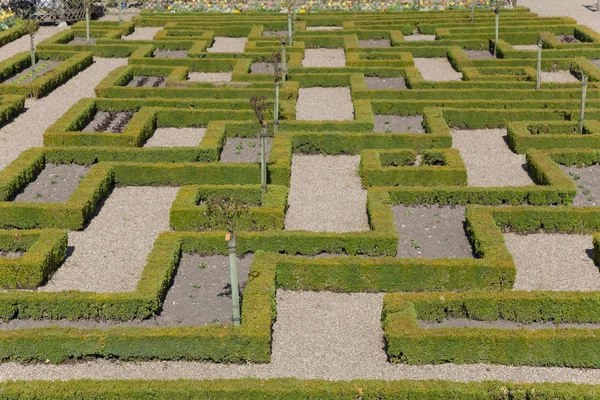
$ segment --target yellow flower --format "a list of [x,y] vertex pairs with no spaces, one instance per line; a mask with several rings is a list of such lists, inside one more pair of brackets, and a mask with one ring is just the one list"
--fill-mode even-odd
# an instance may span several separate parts
[[302,9],[298,12],[303,13],[307,12],[306,11],[305,9]]
[[237,10],[237,9],[232,12],[234,13],[240,13],[240,10]]

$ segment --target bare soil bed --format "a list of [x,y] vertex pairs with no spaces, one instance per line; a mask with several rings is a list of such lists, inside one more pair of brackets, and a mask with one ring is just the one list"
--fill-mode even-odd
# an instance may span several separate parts
[[[31,67],[27,67],[18,73],[8,78],[1,83],[5,84],[27,84],[33,82],[33,77]],[[36,77],[38,78],[42,76],[56,68],[62,61],[48,60],[39,60],[36,65]]]
[[[202,256],[198,254],[183,253],[175,277],[163,303],[162,309],[159,314],[154,317],[140,321],[80,320],[75,321],[65,320],[35,320],[29,319],[0,322],[0,330],[9,330],[50,326],[50,325],[88,329],[97,328],[108,328],[117,326],[130,327],[187,326],[199,326],[211,324],[218,324],[229,325],[232,321],[232,306],[229,261],[228,256],[219,255],[211,256]],[[237,258],[238,277],[241,300],[243,300],[243,290],[248,278],[251,263],[253,259],[253,253]]]
[[464,50],[468,57],[472,59],[495,59],[494,55],[488,50]]
[[273,74],[274,70],[271,64],[264,62],[256,62],[251,64],[251,74]]
[[238,38],[234,37],[215,37],[212,46],[206,50],[207,52],[224,53],[243,53],[246,44],[248,40],[246,37],[242,37]]
[[464,214],[465,208],[461,206],[452,207],[426,206],[411,206],[400,205],[392,207],[395,223],[399,236],[399,242],[396,257],[437,258],[473,258],[473,252],[465,231],[465,219]]
[[186,50],[182,50],[160,49],[155,49],[153,53],[153,57],[157,58],[178,59],[187,58],[188,51]]
[[133,41],[142,40],[146,40],[148,41],[153,40],[154,36],[161,30],[164,28],[160,27],[140,27],[136,26],[134,32],[126,36],[122,37],[122,40]]
[[368,40],[359,40],[359,48],[386,48],[391,47],[391,43],[389,39],[370,39]]
[[530,330],[566,328],[575,328],[600,329],[600,324],[592,323],[585,323],[579,324],[571,323],[567,323],[537,322],[525,324],[517,322],[505,320],[489,321],[483,321],[461,318],[454,319],[445,319],[439,322],[434,322],[418,320],[418,324],[420,328],[432,329],[443,328],[485,328],[508,329],[514,329],[521,328]]
[[188,81],[193,82],[221,83],[226,82],[230,82],[232,78],[232,72],[222,73],[216,73],[194,72],[189,72],[188,77]]
[[459,150],[462,158],[466,166],[469,186],[487,187],[504,186],[524,186],[534,184],[526,168],[526,155],[514,154],[506,143],[507,129],[491,129],[469,130],[451,129],[453,143],[452,147]]
[[343,30],[343,27],[337,26],[313,26],[311,27],[306,27],[306,31],[332,31]]
[[411,35],[405,35],[404,37],[406,41],[435,41],[435,35],[424,35],[418,32],[416,32]]
[[568,71],[564,70],[553,72],[549,72],[541,71],[541,83],[576,83],[580,81]]
[[462,73],[455,71],[447,58],[414,58],[414,63],[423,77],[424,80],[429,81],[460,81],[462,78]]
[[579,40],[572,35],[556,35],[556,38],[562,42],[563,43],[580,43],[580,40]]
[[96,113],[93,120],[81,131],[88,132],[99,132],[118,133],[122,133],[131,119],[132,119],[135,113],[134,111],[117,112],[109,111],[101,111]]
[[287,30],[283,30],[275,31],[266,30],[265,32],[264,30],[262,36],[269,37],[273,37],[277,36],[282,37],[288,37],[288,32]]
[[126,85],[129,87],[165,87],[166,83],[165,84],[166,77],[162,76],[134,76],[131,81]]
[[296,120],[319,121],[333,121],[354,120],[354,108],[351,96],[350,88],[345,87],[329,88],[314,87],[312,88],[300,88],[298,98],[296,105]]
[[17,251],[9,252],[0,251],[0,258],[17,258],[22,256],[26,253],[22,251]]
[[580,168],[573,166],[561,166],[562,170],[570,177],[574,180],[578,187],[577,194],[572,203],[573,206],[582,207],[596,207],[600,205],[600,165],[591,165],[591,166]]
[[396,133],[402,132],[403,133],[425,133],[423,125],[423,115],[417,115],[401,116],[393,115],[374,115],[374,132],[387,133],[395,132]]
[[537,51],[538,49],[538,45],[536,44],[533,44],[529,45],[512,45],[513,49],[520,51]]
[[344,49],[336,49],[321,48],[317,49],[305,49],[304,58],[302,62],[302,67],[317,68],[322,67],[326,68],[331,67],[331,68],[344,67],[346,66],[346,59]]
[[157,128],[152,136],[148,139],[144,145],[144,147],[193,147],[198,146],[204,136],[206,129],[204,128]]
[[365,77],[367,89],[378,90],[388,90],[407,89],[407,87],[405,79],[401,77],[399,78],[385,77],[387,78],[373,77]]
[[33,181],[28,184],[20,193],[16,195],[13,201],[18,202],[64,203],[66,202],[78,186],[81,181],[87,174],[91,168],[89,166],[74,164],[58,164],[47,163],[44,168]]
[[[231,163],[239,163],[248,162],[252,163],[256,162],[260,162],[260,140],[257,138],[237,138],[229,137],[227,140],[222,150],[219,161]],[[273,140],[273,139],[269,137],[266,140],[266,159],[268,162]]]
[[589,59],[590,62],[596,66],[600,68],[600,59]]
[[505,233],[504,237],[509,251],[513,256],[517,270],[516,280],[514,286],[514,290],[591,291],[600,290],[600,272],[592,260],[592,235],[544,233],[521,235],[514,233]]
[[67,44],[72,45],[95,45],[96,43],[96,38],[90,37],[90,41],[88,42],[85,37],[77,36],[75,36],[72,40],[67,43]]

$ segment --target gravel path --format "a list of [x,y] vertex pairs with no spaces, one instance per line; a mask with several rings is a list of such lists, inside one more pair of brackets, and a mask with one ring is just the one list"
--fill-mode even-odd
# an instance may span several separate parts
[[204,136],[206,129],[204,128],[157,128],[152,136],[145,144],[144,147],[171,147],[198,146]]
[[99,213],[82,232],[69,232],[69,245],[74,247],[73,252],[41,291],[50,291],[77,290],[99,292],[111,292],[134,291],[147,257],[158,234],[169,229],[169,214],[171,205],[179,188],[171,187],[124,187],[115,189],[103,205]]
[[[0,61],[3,61],[13,56],[18,53],[30,50],[30,40],[29,35],[25,35],[14,41],[9,43],[4,46],[0,47]],[[46,39],[63,30],[69,28],[60,28],[56,26],[41,26],[35,36],[35,43],[38,43]]]
[[576,83],[580,81],[568,71],[563,70],[555,72],[547,72],[541,71],[541,82],[544,83],[556,82],[557,83]]
[[45,97],[37,100],[30,99],[26,100],[26,110],[11,122],[0,129],[0,170],[4,169],[7,165],[19,156],[23,151],[32,147],[38,147],[43,145],[43,133],[49,127],[73,105],[82,98],[95,97],[93,89],[110,72],[116,68],[127,64],[127,59],[114,59],[96,58],[95,63],[77,75]]
[[600,290],[600,272],[591,259],[592,235],[558,234],[545,233],[522,235],[507,232],[504,236],[509,252],[513,255],[517,269],[517,274],[514,286],[514,290],[544,290],[567,291],[589,291]]
[[322,232],[336,232],[369,231],[369,226],[366,211],[366,203],[367,191],[362,189],[361,180],[357,172],[361,156],[294,155],[292,159],[292,169],[288,202],[289,206],[285,218],[285,230],[304,230]]
[[207,52],[224,53],[243,53],[246,44],[248,40],[246,37],[237,38],[227,37],[215,37],[214,42],[212,46],[206,50]]
[[299,89],[298,99],[296,105],[296,119],[310,121],[331,121],[354,120],[354,109],[352,101],[350,88],[345,87],[333,88],[327,88],[316,87]]
[[600,33],[600,18],[598,14],[584,6],[591,5],[594,11],[597,4],[596,0],[571,0],[567,1],[561,0],[519,0],[519,6],[529,7],[531,11],[537,13],[541,16],[567,16],[575,19],[580,24],[586,25]]
[[406,42],[407,41],[435,41],[435,35],[425,35],[418,33],[413,33],[412,35],[408,35],[404,36]]
[[600,369],[578,369],[554,367],[521,367],[483,364],[458,365],[452,364],[430,365],[392,365],[386,362],[380,316],[383,295],[379,294],[339,294],[324,292],[292,292],[279,290],[277,294],[278,309],[277,314],[278,319],[274,326],[272,360],[270,364],[249,364],[233,365],[210,363],[176,361],[162,362],[116,362],[112,360],[99,360],[58,365],[7,363],[0,364],[0,380],[32,379],[53,380],[82,379],[209,379],[254,377],[258,378],[295,377],[299,379],[319,379],[336,380],[367,379],[399,380],[404,379],[438,379],[465,382],[470,381],[493,380],[521,382],[566,382],[600,384]]
[[321,48],[317,49],[305,49],[304,58],[301,66],[315,68],[322,67],[327,68],[346,67],[346,59],[344,49],[336,49]]
[[162,27],[137,27],[136,25],[134,32],[126,36],[122,37],[122,40],[134,41],[141,40],[152,40],[157,33],[163,29]]
[[505,142],[506,129],[457,130],[452,128],[451,133],[453,141],[452,147],[458,149],[467,169],[469,186],[489,187],[500,186],[524,186],[534,184],[525,169],[525,155],[514,154]]
[[513,47],[515,50],[522,51],[537,51],[538,49],[538,45],[534,44],[530,45],[513,45]]
[[194,82],[207,82],[211,83],[222,82],[230,82],[232,79],[232,73],[215,73],[193,72],[188,73],[188,80]]
[[447,58],[414,58],[414,63],[423,77],[424,81],[460,81],[462,78],[462,73],[455,71],[452,67]]
[[337,26],[314,26],[312,27],[306,27],[306,31],[330,31],[343,30],[343,27]]

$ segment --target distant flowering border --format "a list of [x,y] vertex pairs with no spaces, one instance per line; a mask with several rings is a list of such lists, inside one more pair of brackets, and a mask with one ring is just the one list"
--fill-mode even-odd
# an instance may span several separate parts
[[[295,5],[294,10],[299,13],[329,11],[376,11],[380,12],[391,11],[415,11],[463,10],[472,8],[472,1],[474,1],[477,8],[490,8],[490,4],[498,1],[480,0],[440,1],[436,0],[410,0],[378,1],[365,0],[343,1],[316,1],[301,1],[291,2]],[[144,8],[152,8],[157,12],[222,12],[226,13],[259,12],[287,12],[290,1],[269,1],[253,0],[244,2],[200,0],[178,0],[171,2],[158,0],[144,3]],[[502,8],[513,8],[516,4],[516,0],[505,0]]]

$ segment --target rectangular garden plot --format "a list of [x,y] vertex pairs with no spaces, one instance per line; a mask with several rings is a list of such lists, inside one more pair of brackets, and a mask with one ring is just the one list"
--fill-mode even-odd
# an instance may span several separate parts
[[204,128],[157,128],[154,132],[152,136],[148,139],[144,145],[144,147],[197,147],[205,135],[206,129]]
[[212,46],[206,50],[207,52],[220,53],[243,53],[248,39],[244,37],[237,38],[233,37],[215,37]]
[[464,207],[408,206],[401,205],[392,207],[396,228],[400,238],[396,257],[439,258],[469,258],[474,256],[465,231]]
[[354,119],[354,109],[351,96],[350,89],[346,87],[336,88],[322,88],[317,87],[313,88],[300,88],[296,105],[296,119],[307,121],[341,121]]
[[162,49],[155,49],[153,53],[154,58],[176,59],[180,59],[187,58],[188,51],[186,50],[182,50]]
[[165,83],[166,77],[162,76],[134,76],[131,81],[126,85],[132,87],[165,87]]
[[385,133],[397,132],[408,133],[426,133],[423,124],[423,115],[409,115],[405,116],[391,115],[374,115],[374,132]]
[[320,48],[318,49],[306,49],[304,55],[302,62],[303,67],[313,68],[344,67],[346,66],[346,58],[344,49],[336,49]]
[[561,166],[562,170],[574,181],[577,186],[577,195],[573,200],[572,205],[578,207],[598,207],[600,204],[600,165],[592,165],[580,168],[573,166]]
[[462,74],[453,69],[447,58],[414,58],[414,63],[423,77],[424,80],[429,81],[460,81],[462,78]]
[[[219,161],[223,162],[232,163],[248,162],[253,163],[260,162],[261,151],[260,144],[260,139],[256,138],[240,138],[228,137],[222,150]],[[268,161],[273,141],[273,138],[266,138],[266,144],[265,155],[266,161]]]
[[388,90],[407,89],[407,87],[405,79],[401,77],[401,78],[388,77],[384,78],[380,77],[365,77],[365,81],[367,89],[376,90]]
[[61,165],[46,163],[44,169],[38,174],[36,178],[25,187],[14,197],[13,201],[18,202],[62,203],[66,203],[71,195],[90,170],[89,166],[74,164],[61,164]]
[[135,114],[135,111],[122,111],[118,112],[114,111],[100,111],[95,114],[93,119],[81,130],[84,132],[95,132],[102,133],[100,132],[113,133],[123,133],[123,132]]

